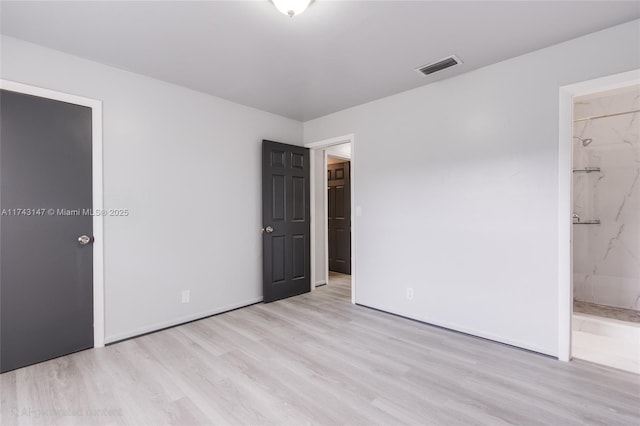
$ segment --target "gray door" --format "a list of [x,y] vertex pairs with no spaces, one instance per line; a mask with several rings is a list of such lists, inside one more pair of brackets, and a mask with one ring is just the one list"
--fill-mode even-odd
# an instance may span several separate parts
[[92,206],[92,119],[91,108],[5,90],[0,90],[0,249],[0,370],[4,372],[88,348],[93,347],[93,314],[92,243],[80,244],[79,236],[92,236],[92,217],[89,211]]
[[310,219],[309,152],[307,148],[274,142],[264,140],[263,145],[263,241],[263,301],[269,302],[305,293],[310,291]]

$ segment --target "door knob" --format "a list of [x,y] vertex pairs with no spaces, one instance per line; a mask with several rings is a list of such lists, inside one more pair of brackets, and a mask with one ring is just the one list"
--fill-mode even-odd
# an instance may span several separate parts
[[266,226],[268,227],[264,228],[264,231],[269,234],[273,232],[275,230],[270,226]]
[[86,245],[92,242],[93,241],[93,237],[90,237],[86,235],[80,235],[77,240],[80,245]]

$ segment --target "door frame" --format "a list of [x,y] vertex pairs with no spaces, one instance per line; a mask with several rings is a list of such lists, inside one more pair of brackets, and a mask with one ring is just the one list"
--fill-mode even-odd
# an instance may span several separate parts
[[[323,169],[325,172],[323,176],[324,185],[323,196],[325,209],[323,210],[324,222],[325,254],[324,252],[325,264],[325,278],[328,284],[329,270],[329,239],[328,220],[329,222],[328,213],[328,176],[326,172],[328,165],[328,157],[339,158],[351,162],[351,155],[349,154],[337,152],[329,152],[330,150],[326,149],[324,150]],[[351,177],[351,164],[350,166],[350,179]],[[352,198],[350,192],[350,200]]]
[[573,264],[572,251],[573,229],[572,223],[573,163],[573,97],[581,96],[640,83],[640,69],[639,69],[559,87],[559,127],[558,150],[558,294],[558,347],[557,358],[562,361],[570,361],[572,346],[573,286]]
[[[310,149],[310,182],[312,195],[310,200],[311,208],[311,236],[310,241],[311,247],[310,251],[311,259],[311,291],[315,291],[316,276],[317,272],[315,263],[316,255],[316,250],[315,245],[317,238],[315,225],[317,220],[321,220],[321,218],[317,218],[315,212],[315,183],[316,177],[315,162],[315,158],[319,150],[346,143],[351,143],[350,174],[351,204],[351,300],[352,304],[356,304],[356,234],[357,226],[355,182],[355,137],[353,133],[345,135],[304,144],[305,147]],[[328,231],[328,222],[326,208],[323,217],[325,224],[324,230],[325,238]],[[323,174],[325,206],[327,201],[326,186],[327,188],[326,172]],[[325,243],[325,259],[328,259],[328,247]],[[325,153],[323,164],[325,171],[327,162]],[[326,267],[326,278],[328,281],[328,261]]]
[[[103,210],[103,166],[102,101],[83,97],[8,80],[0,79],[0,89],[21,93],[74,104],[91,108],[92,112],[92,211]],[[94,348],[104,347],[105,335],[104,280],[104,220],[102,215],[94,215],[92,219],[94,241],[92,245],[93,253],[93,310]]]

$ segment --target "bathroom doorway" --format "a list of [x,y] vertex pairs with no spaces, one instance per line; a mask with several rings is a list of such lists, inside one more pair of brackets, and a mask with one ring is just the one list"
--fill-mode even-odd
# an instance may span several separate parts
[[571,202],[572,212],[572,300],[571,355],[576,358],[640,374],[640,84],[629,85],[573,97],[572,162]]

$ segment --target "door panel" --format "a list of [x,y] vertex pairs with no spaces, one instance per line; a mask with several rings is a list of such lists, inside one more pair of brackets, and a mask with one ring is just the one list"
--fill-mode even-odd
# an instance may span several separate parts
[[305,259],[307,252],[307,242],[304,235],[294,235],[292,240],[293,244],[293,248],[292,252],[293,256],[292,262],[293,268],[293,279],[301,279],[305,277]]
[[286,256],[285,247],[285,237],[280,235],[281,236],[273,236],[271,239],[272,255],[272,274],[271,283],[281,283],[285,281],[285,266],[286,268],[285,261]]
[[268,302],[304,293],[310,291],[310,219],[309,152],[306,148],[263,140],[263,285],[264,301]]
[[351,217],[350,182],[350,162],[342,162],[328,165],[328,226],[329,270],[346,274],[351,274],[351,225],[350,221]]
[[350,201],[344,198],[346,197],[345,190],[345,185],[339,185],[335,187],[335,209],[334,218],[344,220],[346,215],[346,203]]
[[272,188],[272,220],[283,221],[285,218],[285,212],[286,208],[285,203],[286,198],[285,195],[285,189],[286,177],[283,175],[273,175],[272,178],[273,183]]
[[308,180],[303,177],[297,176],[293,176],[292,179],[293,192],[292,195],[293,206],[292,215],[292,221],[297,222],[304,222],[306,219],[306,196],[305,198],[306,187],[308,184]]
[[3,212],[0,221],[0,368],[3,372],[88,348],[93,347],[93,316],[92,247],[79,245],[77,237],[84,234],[92,236],[92,215],[82,215],[82,209],[90,210],[92,206],[92,171],[91,167],[92,115],[91,108],[4,90],[0,90],[0,208]]

